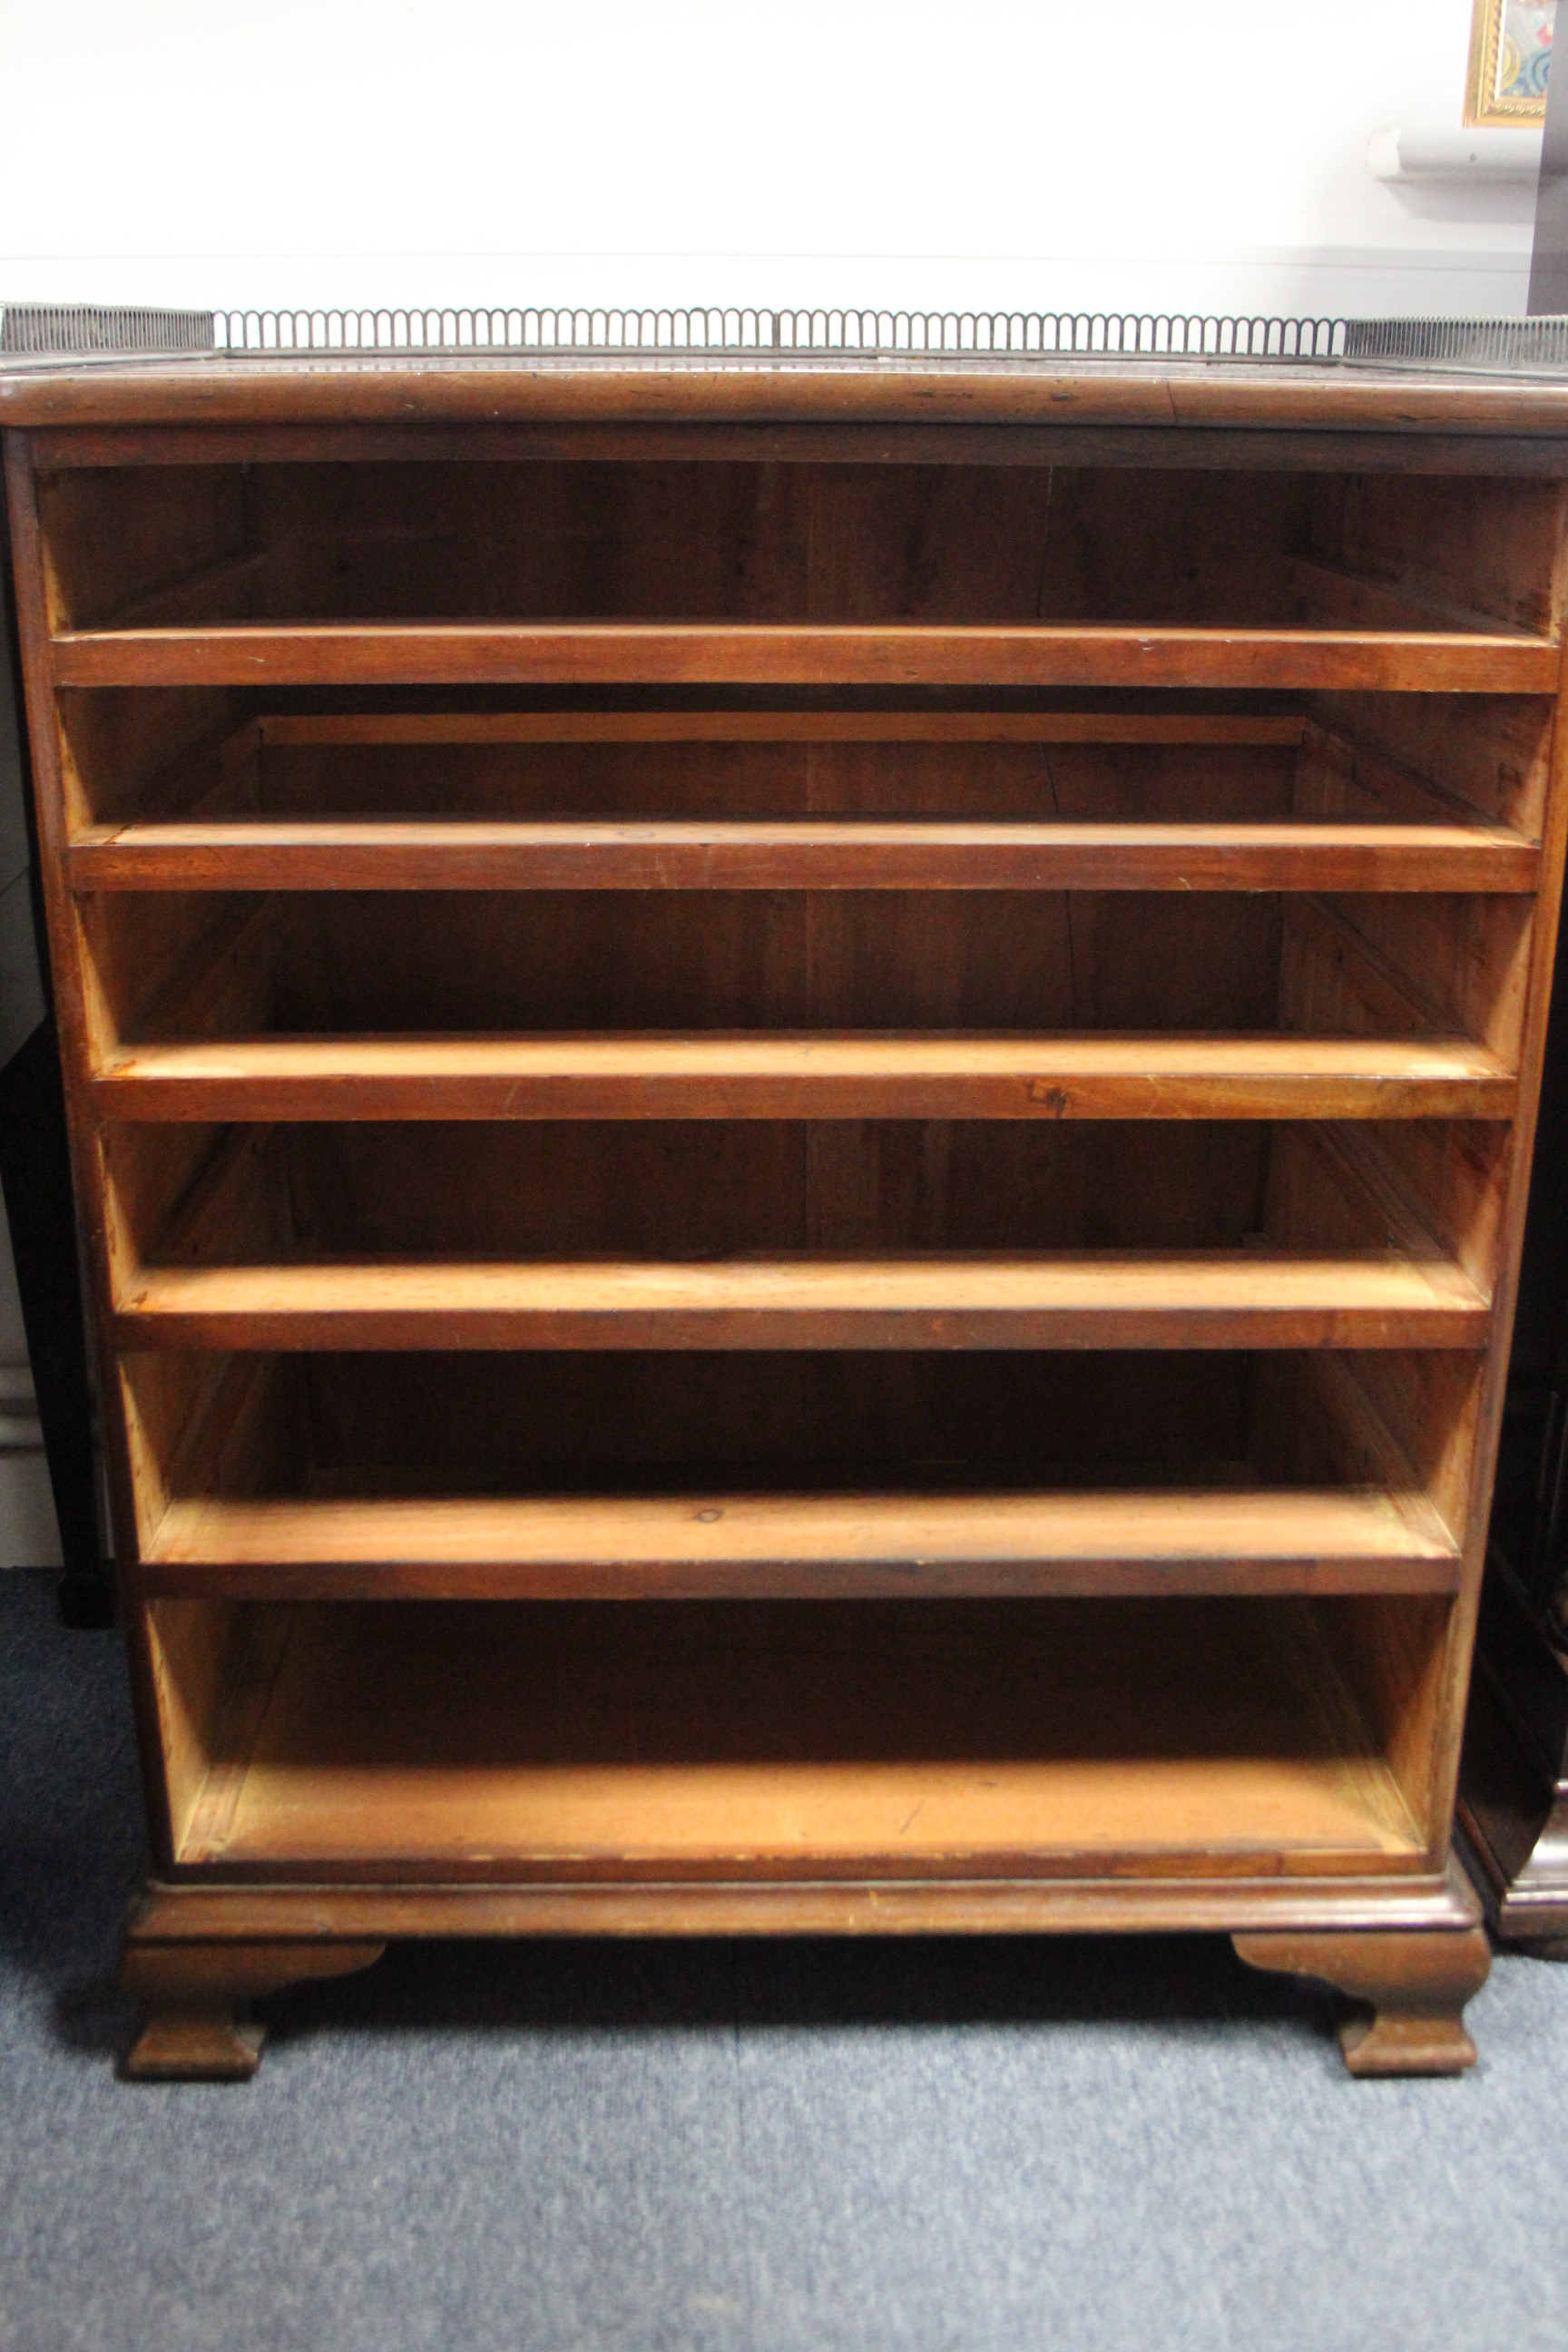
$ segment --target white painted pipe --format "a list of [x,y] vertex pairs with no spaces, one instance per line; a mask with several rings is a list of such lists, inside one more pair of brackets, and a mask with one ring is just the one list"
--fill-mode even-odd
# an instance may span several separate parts
[[43,1444],[41,1423],[35,1417],[0,1412],[0,1453],[41,1451]]
[[1373,176],[1387,183],[1432,180],[1499,184],[1533,183],[1539,176],[1543,136],[1542,128],[1414,126],[1398,126],[1375,131],[1369,143],[1366,159]]

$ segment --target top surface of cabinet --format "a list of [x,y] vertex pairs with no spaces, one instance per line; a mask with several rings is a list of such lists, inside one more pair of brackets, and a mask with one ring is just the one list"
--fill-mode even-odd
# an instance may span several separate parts
[[1020,425],[1361,430],[1411,436],[1496,434],[1533,439],[1568,436],[1568,383],[1342,365],[999,359],[969,354],[925,360],[670,353],[513,358],[356,357],[68,364],[0,372],[0,424],[24,427],[447,423],[483,426],[552,420],[858,424]]

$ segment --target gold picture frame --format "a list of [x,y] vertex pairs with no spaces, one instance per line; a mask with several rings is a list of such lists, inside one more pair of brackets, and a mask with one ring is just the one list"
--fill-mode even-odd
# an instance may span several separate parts
[[1550,64],[1554,0],[1475,0],[1464,121],[1467,125],[1522,126],[1545,120],[1547,70]]

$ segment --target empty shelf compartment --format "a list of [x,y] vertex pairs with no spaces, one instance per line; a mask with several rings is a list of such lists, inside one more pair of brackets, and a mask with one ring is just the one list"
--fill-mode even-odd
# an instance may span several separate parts
[[1500,1146],[1485,1125],[1423,1138],[1416,1152],[1401,1129],[1215,1123],[527,1123],[119,1129],[108,1142],[112,1183],[129,1252],[115,1282],[118,1327],[130,1347],[498,1348],[1484,1346],[1490,1302],[1465,1268]]
[[1421,1866],[1421,1840],[1390,1760],[1335,1658],[1347,1633],[1330,1602],[1180,1601],[701,1605],[309,1604],[288,1608],[163,1600],[153,1611],[166,1706],[189,1709],[185,1776],[176,1797],[179,1862],[230,1869],[362,1866],[406,1879],[442,1874],[572,1879],[747,1875],[932,1877],[1280,1871],[1321,1874]]
[[[1545,480],[1247,470],[1244,497],[1218,497],[1204,472],[1141,467],[476,460],[368,464],[269,462],[166,468],[159,484],[162,530],[149,532],[138,468],[66,469],[39,486],[65,636],[102,629],[146,635],[225,626],[596,622],[861,626],[1036,624],[1081,627],[1334,629],[1351,636],[1437,634],[1543,638],[1550,630],[1560,487]],[[155,644],[142,651],[147,682],[160,678]]]
[[1214,1591],[1448,1592],[1458,1582],[1459,1547],[1445,1516],[1439,1475],[1444,1433],[1464,1414],[1476,1376],[1465,1356],[1427,1390],[1420,1442],[1407,1452],[1390,1427],[1405,1357],[1121,1354],[687,1354],[672,1356],[427,1355],[145,1356],[129,1360],[127,1404],[149,1454],[140,1575],[151,1591],[280,1595],[608,1597]]

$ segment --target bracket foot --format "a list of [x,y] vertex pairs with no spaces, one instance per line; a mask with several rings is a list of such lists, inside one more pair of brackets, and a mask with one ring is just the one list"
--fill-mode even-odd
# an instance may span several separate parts
[[1340,2040],[1347,2069],[1355,2075],[1456,2074],[1476,2064],[1476,2048],[1463,2022],[1463,2007],[1484,1983],[1490,1967],[1490,1950],[1484,1929],[1474,1927],[1456,1931],[1369,1931],[1237,1934],[1232,1938],[1239,1958],[1253,1967],[1312,1978],[1372,2008],[1372,2017],[1350,2021],[1341,2028]]
[[373,1965],[385,1948],[382,1943],[306,1940],[237,1942],[142,1939],[132,1929],[126,1937],[119,1979],[145,2006],[145,2023],[125,2063],[125,2074],[137,2080],[243,2081],[251,2078],[258,2065],[265,2030],[237,2016],[241,2006],[296,1981],[350,1974]]

